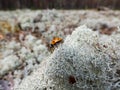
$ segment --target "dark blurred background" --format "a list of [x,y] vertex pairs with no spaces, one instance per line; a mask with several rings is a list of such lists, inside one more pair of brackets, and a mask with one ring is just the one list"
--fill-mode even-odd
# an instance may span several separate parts
[[2,10],[6,10],[21,9],[27,8],[34,9],[49,9],[47,8],[51,9],[55,8],[56,9],[93,9],[98,7],[103,6],[113,9],[120,9],[120,0],[0,0],[0,9]]

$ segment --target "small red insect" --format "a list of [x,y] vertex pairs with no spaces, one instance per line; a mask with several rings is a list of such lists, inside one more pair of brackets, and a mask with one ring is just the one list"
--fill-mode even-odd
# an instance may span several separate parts
[[62,41],[62,38],[56,37],[55,36],[51,42],[51,45],[54,45]]
[[54,37],[50,43],[48,47],[49,47],[50,52],[53,52],[55,48],[56,48],[61,44],[59,43],[63,43],[63,39],[58,37]]

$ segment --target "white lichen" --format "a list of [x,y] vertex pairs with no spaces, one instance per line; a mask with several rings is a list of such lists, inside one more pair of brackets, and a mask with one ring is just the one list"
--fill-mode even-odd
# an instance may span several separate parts
[[36,38],[36,37],[30,34],[29,34],[25,36],[25,40],[23,41],[22,42],[22,43],[14,41],[16,40],[11,40],[11,42],[4,42],[4,44],[1,44],[1,51],[0,66],[0,76],[2,76],[10,71],[12,71],[16,70],[19,66],[21,66],[25,63],[27,63],[26,69],[31,72],[32,72],[36,65],[34,67],[33,64],[38,64],[45,58],[50,55],[50,54],[47,49],[47,47],[43,44],[41,40]]
[[[42,62],[38,70],[35,71],[32,75],[25,78],[19,86],[15,87],[15,90],[89,90],[112,90],[114,89],[119,90],[120,88],[118,84],[119,84],[119,79],[120,77],[116,76],[116,70],[119,68],[115,68],[119,66],[120,58],[114,51],[115,50],[119,47],[120,47],[120,42],[115,42],[114,39],[118,39],[115,41],[120,41],[120,39],[115,37],[119,36],[118,35],[108,36],[104,36],[107,37],[103,40],[104,35],[100,36],[97,32],[93,32],[90,28],[89,30],[86,26],[81,26],[76,29],[72,34],[73,35],[68,36],[63,44],[57,49],[54,52],[48,59]],[[70,76],[74,77],[71,81]],[[120,53],[119,49],[117,53]],[[108,54],[107,51],[111,51]],[[116,57],[113,56],[117,55],[116,56]],[[100,40],[102,39],[103,41]],[[102,45],[105,44],[104,46]]]

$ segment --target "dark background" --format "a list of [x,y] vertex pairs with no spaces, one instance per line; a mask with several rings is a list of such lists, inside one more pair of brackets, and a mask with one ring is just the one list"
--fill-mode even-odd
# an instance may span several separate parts
[[108,7],[114,9],[120,9],[120,0],[0,0],[0,9],[2,10],[6,10],[21,9],[27,8],[34,9],[49,9],[47,8],[51,9],[55,8],[56,9],[92,9],[102,6]]

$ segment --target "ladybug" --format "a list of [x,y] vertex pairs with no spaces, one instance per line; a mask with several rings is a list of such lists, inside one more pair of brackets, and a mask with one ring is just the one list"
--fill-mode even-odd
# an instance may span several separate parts
[[50,51],[53,52],[55,48],[59,46],[59,44],[63,42],[63,39],[58,37],[54,37],[50,43]]
[[56,37],[54,37],[50,44],[52,45],[56,45],[58,43],[62,41],[62,38]]

